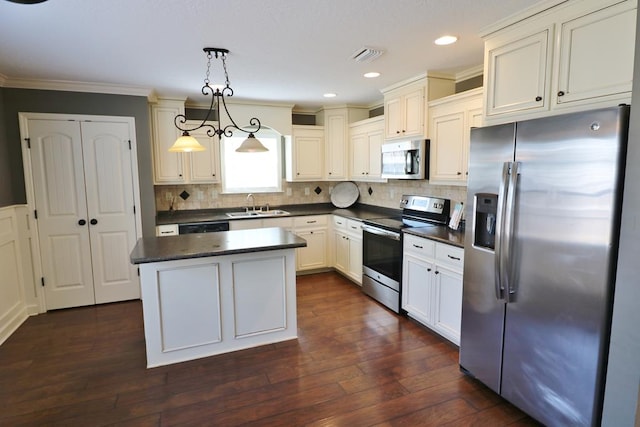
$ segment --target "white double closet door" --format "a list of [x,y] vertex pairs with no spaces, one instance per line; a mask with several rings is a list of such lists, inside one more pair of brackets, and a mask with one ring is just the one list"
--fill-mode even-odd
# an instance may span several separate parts
[[56,120],[28,119],[31,166],[44,290],[47,310],[140,298],[139,279],[136,268],[129,262],[129,254],[136,242],[136,217],[134,211],[134,171],[131,144],[133,128],[131,123]]

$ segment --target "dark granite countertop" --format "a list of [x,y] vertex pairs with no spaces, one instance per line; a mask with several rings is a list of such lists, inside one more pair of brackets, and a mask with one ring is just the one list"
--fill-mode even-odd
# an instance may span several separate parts
[[[318,204],[306,204],[294,205],[272,206],[271,209],[281,209],[289,212],[291,216],[298,216],[332,214],[338,215],[359,220],[389,216],[396,216],[401,214],[401,210],[381,207],[363,204],[356,204],[349,208],[343,209],[337,208],[330,203],[320,203]],[[176,211],[159,211],[156,217],[156,225],[177,224],[218,221],[240,221],[248,219],[255,219],[255,217],[243,218],[231,218],[226,215],[227,212],[241,211],[245,208],[229,208],[225,209],[208,209]]]
[[409,234],[416,235],[416,236],[430,239],[462,248],[464,248],[464,231],[456,231],[444,226],[415,227],[404,229],[403,232]]
[[307,245],[305,240],[284,229],[283,228],[269,228],[231,231],[211,233],[201,233],[159,237],[148,237],[139,239],[130,255],[130,261],[135,264],[214,256],[256,252],[303,247]]
[[[271,209],[279,209],[288,211],[291,216],[319,215],[332,214],[358,220],[363,220],[375,218],[401,216],[402,210],[357,203],[348,208],[337,208],[331,203],[315,204],[288,205],[273,207]],[[156,225],[175,224],[181,224],[216,221],[240,221],[253,218],[238,218],[230,219],[225,213],[242,210],[242,208],[229,208],[227,209],[212,209],[177,211],[170,212],[166,211],[157,212]],[[460,247],[464,247],[464,232],[452,230],[445,226],[437,226],[435,227],[415,228],[405,229],[405,232]]]

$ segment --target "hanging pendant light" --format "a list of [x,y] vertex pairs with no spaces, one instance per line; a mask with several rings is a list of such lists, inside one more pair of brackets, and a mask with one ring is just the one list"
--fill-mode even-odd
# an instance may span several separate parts
[[[174,120],[175,127],[183,132],[181,137],[177,139],[169,151],[178,152],[201,151],[205,149],[196,139],[190,136],[189,132],[203,128],[207,128],[207,135],[211,137],[217,135],[220,140],[222,136],[231,137],[234,129],[248,134],[247,139],[235,151],[240,152],[263,152],[269,150],[253,135],[261,129],[261,122],[255,116],[249,120],[249,126],[252,130],[246,130],[238,126],[230,115],[225,98],[233,96],[233,90],[230,85],[226,64],[226,57],[229,51],[222,48],[205,47],[203,51],[207,54],[207,68],[203,86],[201,92],[205,95],[212,95],[211,103],[208,111],[201,123],[194,127],[185,127],[187,119],[184,114],[177,115]],[[210,74],[211,62],[213,58],[221,60],[225,78],[225,84],[223,88],[210,85]],[[221,123],[221,106],[229,120],[230,124],[222,128]],[[211,119],[215,118],[218,124],[206,123]]]

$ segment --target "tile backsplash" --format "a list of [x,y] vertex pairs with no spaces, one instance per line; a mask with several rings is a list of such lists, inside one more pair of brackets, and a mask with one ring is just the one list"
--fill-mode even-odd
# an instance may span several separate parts
[[[156,210],[161,211],[169,210],[172,203],[175,210],[212,209],[219,208],[242,208],[248,205],[247,194],[222,194],[220,184],[186,184],[184,185],[163,185],[155,186]],[[386,183],[379,183],[357,182],[360,194],[358,202],[365,204],[393,208],[398,208],[401,196],[405,194],[427,195],[452,199],[452,209],[455,203],[466,201],[466,187],[454,186],[429,185],[428,181],[410,180],[391,180]],[[331,202],[330,193],[337,182],[317,182],[283,183],[283,193],[254,193],[256,206],[263,206],[268,204],[272,207],[286,205],[320,203],[327,203]]]

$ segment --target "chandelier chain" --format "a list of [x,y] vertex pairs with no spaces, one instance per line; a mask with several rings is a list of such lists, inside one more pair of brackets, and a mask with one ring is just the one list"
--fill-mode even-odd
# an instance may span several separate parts
[[223,68],[225,76],[225,83],[226,87],[230,87],[230,83],[227,69],[226,62],[226,56],[224,53],[222,56],[222,60]]
[[207,63],[206,76],[204,80],[205,85],[207,85],[208,86],[210,82],[210,71],[212,55],[211,52],[207,52]]

